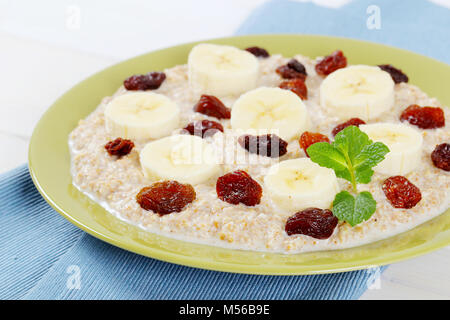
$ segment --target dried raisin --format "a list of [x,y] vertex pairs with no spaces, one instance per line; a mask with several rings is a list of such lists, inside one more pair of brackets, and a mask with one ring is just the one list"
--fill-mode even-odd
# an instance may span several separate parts
[[431,158],[433,163],[436,167],[446,171],[450,171],[450,144],[446,143],[442,143],[444,144],[437,145],[433,152],[431,154]]
[[251,53],[255,56],[257,57],[266,58],[270,56],[270,55],[266,49],[260,47],[254,46],[255,47],[251,47],[244,49],[247,51]]
[[158,89],[166,78],[165,73],[161,72],[151,72],[144,75],[134,75],[128,78],[124,82],[124,87],[128,90],[151,90]]
[[400,117],[400,120],[407,121],[411,124],[423,129],[430,129],[444,127],[445,125],[445,118],[444,113],[442,109],[438,107],[421,107],[415,104],[411,105],[403,111]]
[[110,141],[104,146],[108,153],[112,156],[120,156],[118,157],[124,156],[130,153],[134,146],[134,144],[131,140],[119,138],[114,139],[116,140]]
[[378,67],[384,71],[389,73],[395,84],[396,83],[397,84],[403,82],[407,83],[409,80],[406,74],[404,74],[401,70],[396,68],[389,64],[386,64],[382,65],[378,65]]
[[299,96],[302,100],[306,100],[307,98],[307,88],[305,83],[303,79],[297,78],[298,79],[294,79],[283,81],[279,86],[280,88],[292,91],[293,92]]
[[318,208],[308,208],[295,214],[288,219],[285,226],[285,230],[288,235],[302,234],[319,239],[326,239],[331,236],[338,223],[338,218],[334,216],[330,210],[326,209],[325,210]]
[[367,124],[364,121],[358,118],[352,118],[347,121],[336,126],[332,131],[332,135],[335,136],[341,131],[347,127],[352,125],[358,127],[363,124]]
[[383,184],[382,189],[391,205],[396,208],[400,208],[409,209],[415,206],[422,198],[421,193],[419,188],[413,184],[406,178],[402,176],[394,176],[385,180]]
[[296,59],[292,59],[285,65],[283,65],[277,68],[276,71],[282,78],[287,79],[294,79],[299,78],[305,80],[307,75],[306,69],[305,69],[304,65],[297,60]]
[[145,187],[137,194],[136,199],[139,205],[146,210],[151,210],[161,216],[175,212],[181,212],[187,205],[195,200],[196,196],[194,188],[188,184],[182,184],[176,181],[164,181],[155,183],[149,187]]
[[200,99],[194,107],[194,111],[213,117],[220,119],[230,119],[231,115],[231,110],[224,105],[219,99],[214,96],[208,95],[202,95]]
[[239,137],[238,140],[239,144],[249,152],[264,156],[272,157],[273,158],[282,156],[287,153],[287,147],[288,143],[274,134],[269,134],[265,135],[256,136],[250,135],[244,135]]
[[307,74],[305,66],[297,60],[295,59],[291,59],[287,64],[288,67],[306,76],[307,76]]
[[325,57],[319,62],[316,64],[315,69],[317,73],[318,74],[324,76],[328,75],[333,72],[341,68],[345,68],[347,65],[347,60],[342,51],[338,50]]
[[259,203],[262,195],[262,187],[244,171],[239,170],[224,175],[218,178],[216,185],[216,191],[219,198],[223,201],[236,205],[242,203],[248,206],[254,206]]
[[299,142],[300,146],[304,151],[305,153],[309,158],[309,156],[306,150],[313,144],[320,142],[327,142],[329,143],[330,141],[328,137],[322,134],[318,133],[314,133],[306,131],[301,135]]
[[214,121],[206,120],[202,120],[198,121],[195,121],[188,124],[184,129],[184,130],[188,130],[189,134],[199,136],[203,138],[212,136],[219,131],[223,132],[223,126],[219,123]]

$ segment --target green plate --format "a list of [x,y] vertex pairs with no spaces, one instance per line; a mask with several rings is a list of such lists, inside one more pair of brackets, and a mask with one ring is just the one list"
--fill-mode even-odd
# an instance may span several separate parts
[[[255,252],[227,249],[176,240],[150,233],[115,218],[72,186],[70,171],[70,157],[67,143],[68,135],[80,119],[85,117],[95,109],[103,97],[114,93],[125,78],[133,74],[162,69],[186,63],[188,54],[194,43],[190,43],[139,56],[108,68],[79,83],[56,101],[43,116],[34,130],[29,149],[29,166],[32,178],[37,188],[48,203],[72,223],[94,236],[114,245],[136,253],[164,261],[201,268],[232,272],[262,274],[311,274],[347,271],[387,264],[423,254],[450,244],[450,210],[436,218],[410,231],[382,241],[350,249],[289,255]],[[312,57],[325,55],[338,48],[344,51],[350,64],[367,64],[371,65],[390,63],[406,71],[412,83],[420,87],[431,96],[436,97],[445,105],[450,105],[450,91],[447,86],[450,78],[450,66],[432,59],[410,52],[378,44],[342,38],[306,35],[260,35],[225,38],[207,41],[213,43],[233,45],[242,48],[256,45],[266,48],[272,53],[281,53],[288,57],[298,53]]]

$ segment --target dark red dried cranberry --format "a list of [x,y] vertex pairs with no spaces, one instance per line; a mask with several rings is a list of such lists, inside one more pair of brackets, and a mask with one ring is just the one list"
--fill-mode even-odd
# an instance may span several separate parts
[[320,239],[326,239],[331,236],[338,223],[338,218],[334,216],[330,210],[325,210],[318,208],[308,208],[295,214],[288,219],[285,226],[285,230],[288,235],[301,234]]
[[297,60],[296,59],[292,59],[285,65],[283,65],[277,68],[276,71],[282,78],[287,79],[294,79],[299,78],[305,80],[307,75],[306,69],[305,69],[304,65]]
[[307,98],[307,88],[305,83],[304,80],[303,80],[299,78],[295,78],[297,79],[286,80],[282,82],[279,86],[280,88],[292,91],[293,92],[299,96],[302,100],[306,100]]
[[279,137],[273,134],[269,134],[265,135],[256,136],[252,135],[244,135],[239,137],[238,140],[239,144],[250,153],[255,153],[259,155],[266,156],[274,158],[282,156],[287,153],[287,147],[288,143]]
[[231,110],[224,105],[219,99],[214,96],[208,95],[202,95],[200,99],[194,107],[194,111],[213,117],[220,119],[230,119],[231,115]]
[[323,58],[320,62],[316,64],[315,68],[316,72],[320,75],[325,76],[341,68],[345,68],[347,65],[347,60],[342,51],[338,50],[327,56]]
[[223,201],[236,205],[242,203],[248,206],[254,206],[259,203],[262,195],[262,187],[244,171],[239,170],[224,175],[218,178],[216,185],[216,191],[219,198]]
[[401,70],[396,68],[389,64],[385,64],[383,65],[378,65],[378,67],[382,69],[384,71],[388,72],[391,76],[393,80],[396,84],[403,82],[407,83],[409,80],[406,74],[404,74]]
[[194,188],[188,184],[182,184],[176,181],[164,181],[155,183],[149,187],[143,187],[136,197],[137,201],[142,208],[146,210],[151,210],[161,216],[175,212],[181,212],[185,207],[187,205],[195,200],[196,196]]
[[332,131],[332,135],[335,136],[341,131],[347,127],[352,125],[358,127],[363,124],[367,124],[364,121],[358,118],[352,118],[347,121],[336,126]]
[[420,189],[413,184],[406,178],[402,176],[394,176],[385,180],[383,184],[382,189],[391,205],[396,208],[400,208],[409,209],[415,206],[422,198],[421,194]]
[[423,129],[430,129],[444,127],[445,125],[445,118],[444,113],[442,109],[438,107],[421,107],[415,104],[410,106],[403,111],[400,117],[400,121],[407,121],[411,124]]
[[450,171],[450,144],[446,143],[442,143],[444,144],[437,145],[433,152],[431,154],[431,158],[433,163],[436,167],[446,171]]
[[304,150],[305,154],[309,157],[309,156],[306,150],[312,145],[319,142],[327,142],[329,143],[330,141],[328,137],[322,134],[318,133],[314,133],[306,131],[305,131],[301,136],[299,140],[300,147]]
[[188,124],[184,129],[188,131],[191,135],[194,135],[199,136],[203,138],[212,136],[219,131],[223,132],[223,126],[219,123],[214,121],[206,120],[202,120],[198,121],[195,121]]
[[116,140],[110,141],[104,146],[108,153],[112,156],[120,156],[118,157],[124,156],[130,153],[134,146],[134,143],[130,140],[119,138],[114,139]]
[[251,47],[244,49],[247,51],[251,53],[255,56],[257,57],[266,58],[270,56],[270,55],[266,49],[260,47],[254,46],[255,47]]
[[124,82],[124,87],[128,90],[151,90],[158,89],[166,78],[165,73],[161,72],[151,72],[144,75],[134,75],[128,78]]

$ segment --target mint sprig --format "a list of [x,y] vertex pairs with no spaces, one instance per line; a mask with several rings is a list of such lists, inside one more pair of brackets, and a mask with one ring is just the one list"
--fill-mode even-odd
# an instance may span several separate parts
[[357,193],[356,198],[347,191],[342,191],[336,195],[335,199],[333,202],[333,208],[332,212],[339,220],[348,222],[352,227],[360,223],[369,219],[376,210],[376,202],[373,198],[370,192],[365,191],[358,194]]
[[349,126],[337,134],[333,143],[320,142],[312,145],[306,150],[312,161],[320,165],[334,170],[337,177],[345,179],[351,183],[356,197],[352,196],[348,191],[343,191],[337,194],[333,203],[333,214],[341,220],[346,221],[353,226],[367,220],[376,211],[376,203],[372,196],[368,191],[357,194],[357,183],[365,184],[369,183],[374,172],[372,168],[382,161],[389,150],[387,146],[380,142],[374,142],[363,132],[357,126]]
[[317,163],[321,166],[333,169],[338,177],[348,180],[352,184],[354,192],[358,192],[356,188],[357,183],[369,183],[373,174],[372,168],[384,159],[384,157],[389,151],[388,147],[380,142],[374,142],[363,132],[357,126],[349,126],[337,134],[333,143],[320,142],[312,145],[307,149],[307,152],[313,162]]

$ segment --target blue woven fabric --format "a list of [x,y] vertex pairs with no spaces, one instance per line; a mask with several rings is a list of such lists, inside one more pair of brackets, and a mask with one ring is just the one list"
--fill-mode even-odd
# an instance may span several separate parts
[[[0,299],[356,299],[374,282],[385,268],[378,268],[337,274],[306,276],[267,276],[245,275],[209,271],[175,265],[140,256],[112,246],[90,236],[72,225],[46,204],[33,185],[26,166],[21,167],[0,176]],[[238,30],[238,34],[261,33],[301,33],[338,35],[375,41],[406,48],[449,62],[448,35],[450,28],[449,10],[425,1],[409,0],[355,1],[339,9],[328,9],[310,4],[279,0],[270,2],[258,8]],[[381,29],[370,30],[366,28],[367,6],[377,4],[381,10]]]
[[[450,39],[449,35],[450,29],[450,10],[425,0],[355,0],[338,9],[328,8],[317,6],[311,3],[305,3],[283,0],[276,0],[267,3],[256,9],[237,31],[237,34],[284,33],[321,34],[354,38],[382,43],[410,50],[450,63]],[[373,5],[378,6],[380,29],[367,27],[367,19],[370,26],[374,26],[372,18],[376,16]]]

